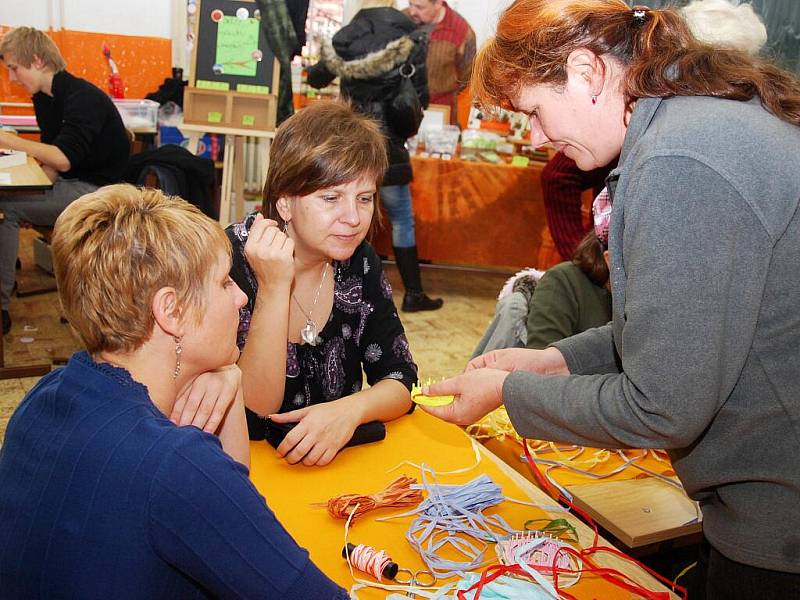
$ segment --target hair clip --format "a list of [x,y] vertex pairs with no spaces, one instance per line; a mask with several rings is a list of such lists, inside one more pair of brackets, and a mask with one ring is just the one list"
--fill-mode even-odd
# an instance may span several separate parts
[[645,6],[634,6],[632,10],[633,12],[633,17],[637,24],[641,24],[645,21],[649,8]]

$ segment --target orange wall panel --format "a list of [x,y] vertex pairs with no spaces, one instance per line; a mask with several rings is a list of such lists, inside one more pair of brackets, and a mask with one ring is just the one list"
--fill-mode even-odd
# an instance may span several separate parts
[[[67,70],[76,76],[86,79],[107,92],[110,70],[101,49],[104,41],[111,50],[111,56],[117,65],[125,87],[125,98],[143,98],[147,93],[155,91],[165,78],[171,76],[171,40],[162,38],[95,33],[65,30],[48,32],[59,48],[67,64]],[[8,102],[29,102],[30,98],[22,87],[9,82],[7,69],[0,67],[0,100]],[[0,26],[0,33],[9,28]]]

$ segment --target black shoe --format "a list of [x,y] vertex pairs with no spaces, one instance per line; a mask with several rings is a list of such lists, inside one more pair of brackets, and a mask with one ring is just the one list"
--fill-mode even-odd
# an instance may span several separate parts
[[440,309],[444,303],[442,298],[432,299],[423,292],[409,292],[407,291],[404,296],[402,304],[402,311],[405,312],[431,311]]
[[8,310],[2,310],[2,325],[3,335],[8,334],[10,331],[12,323],[10,317]]

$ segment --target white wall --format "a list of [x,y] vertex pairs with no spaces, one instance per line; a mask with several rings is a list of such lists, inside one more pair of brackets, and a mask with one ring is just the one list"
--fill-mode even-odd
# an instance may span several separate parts
[[27,25],[43,29],[53,28],[79,31],[168,38],[172,36],[173,0],[0,0],[0,24],[11,26]]
[[82,31],[152,37],[171,38],[172,6],[170,0],[62,0],[64,8],[64,21],[61,28]]
[[0,24],[13,27],[23,26],[25,25],[35,27],[39,29],[48,29],[50,23],[49,18],[50,0],[0,0]]

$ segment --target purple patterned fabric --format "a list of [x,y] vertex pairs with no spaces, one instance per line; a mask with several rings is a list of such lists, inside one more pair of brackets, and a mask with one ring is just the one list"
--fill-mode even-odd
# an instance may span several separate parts
[[392,289],[391,285],[386,277],[385,272],[381,276],[381,287],[384,297],[388,299],[392,299]]
[[[285,393],[280,413],[313,404],[337,399],[363,389],[363,371],[370,386],[386,378],[399,380],[409,389],[416,380],[416,368],[392,298],[391,287],[386,278],[379,258],[371,246],[364,241],[356,250],[351,258],[334,264],[334,302],[330,316],[319,334],[321,342],[315,346],[287,342]],[[248,297],[248,302],[240,312],[239,348],[246,353],[246,344],[258,289],[256,278],[244,255],[244,246],[255,215],[250,215],[244,222],[229,226],[226,231],[233,246],[233,261],[231,276]],[[248,424],[252,435],[259,436],[253,429],[261,421],[249,413]]]

